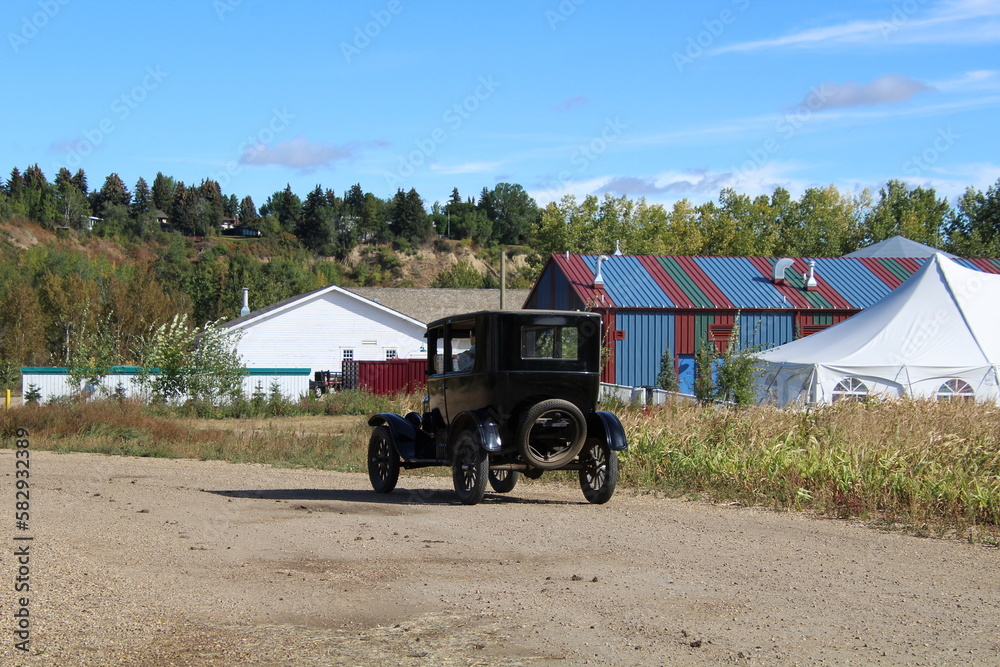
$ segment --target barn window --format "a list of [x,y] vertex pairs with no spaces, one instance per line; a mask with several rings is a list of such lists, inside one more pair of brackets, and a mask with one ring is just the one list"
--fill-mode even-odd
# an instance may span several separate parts
[[860,379],[853,377],[848,377],[839,382],[835,387],[833,393],[833,401],[857,401],[864,400],[867,396],[869,390],[866,384]]
[[949,401],[956,400],[972,400],[974,397],[974,389],[966,382],[959,379],[953,379],[942,384],[938,391],[936,396],[937,400]]
[[388,348],[390,349],[386,349],[385,356],[386,360],[392,360],[397,358],[397,350],[393,348]]

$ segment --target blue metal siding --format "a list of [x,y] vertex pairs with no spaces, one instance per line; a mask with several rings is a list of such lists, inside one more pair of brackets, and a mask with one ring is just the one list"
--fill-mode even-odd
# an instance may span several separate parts
[[[602,276],[605,281],[605,291],[618,307],[668,308],[676,306],[660,286],[635,256],[616,256],[602,263]],[[597,256],[583,256],[583,260],[592,272],[596,272]]]
[[625,331],[625,340],[616,342],[615,375],[617,384],[633,386],[655,386],[659,370],[660,361],[665,349],[674,339],[674,315],[663,312],[637,312],[619,311],[616,315],[616,328]]
[[738,342],[741,349],[751,348],[756,351],[762,351],[792,341],[794,334],[794,315],[790,312],[741,312],[738,320],[739,330],[739,338]]

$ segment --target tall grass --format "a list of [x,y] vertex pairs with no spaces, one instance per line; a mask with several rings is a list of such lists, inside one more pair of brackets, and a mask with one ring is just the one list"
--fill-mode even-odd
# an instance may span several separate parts
[[680,494],[697,492],[718,501],[734,501],[749,505],[809,510],[837,517],[858,517],[929,533],[951,530],[994,533],[1000,524],[1000,411],[996,406],[961,402],[898,401],[890,402],[849,403],[802,412],[761,407],[723,410],[673,404],[649,411],[627,411],[621,414],[630,436],[630,449],[622,459],[623,480],[630,485]]
[[[721,409],[676,403],[646,410],[622,405],[614,406],[628,432],[630,449],[621,456],[622,486],[764,507],[812,511],[831,517],[858,518],[922,534],[938,535],[956,531],[971,538],[995,540],[1000,536],[1000,409],[992,405],[956,402],[893,401],[843,404],[804,412],[763,407]],[[0,413],[1,446],[12,447],[17,426],[30,429],[34,448],[145,456],[183,457],[355,471],[364,471],[369,428],[364,417],[377,412],[403,413],[419,409],[420,396],[375,397],[361,392],[343,392],[309,404],[294,417],[215,420],[197,418],[200,412],[190,406],[182,409],[152,408],[131,402],[101,401],[16,409]],[[335,417],[317,433],[316,416],[338,414],[356,417]]]

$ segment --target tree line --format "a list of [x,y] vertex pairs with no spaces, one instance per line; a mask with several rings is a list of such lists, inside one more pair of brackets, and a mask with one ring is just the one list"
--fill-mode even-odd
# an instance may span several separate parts
[[[834,187],[810,188],[794,199],[784,188],[756,198],[725,188],[716,200],[696,205],[684,199],[668,207],[622,196],[568,196],[540,208],[519,184],[501,183],[465,198],[455,188],[444,204],[427,205],[414,188],[383,199],[355,184],[341,194],[318,185],[302,199],[288,186],[273,193],[258,209],[251,197],[223,193],[217,182],[207,179],[193,186],[158,172],[150,185],[141,177],[130,190],[116,173],[108,175],[99,189],[90,190],[85,172],[61,169],[51,183],[36,164],[0,180],[0,223],[9,230],[33,225],[49,234],[46,242],[18,245],[0,236],[0,370],[23,365],[69,365],[98,349],[116,363],[133,363],[149,334],[181,313],[198,326],[238,314],[242,287],[250,287],[254,309],[331,284],[394,284],[400,253],[413,253],[428,239],[468,239],[478,247],[515,249],[529,257],[529,266],[516,279],[530,286],[549,253],[611,253],[617,246],[631,254],[802,256],[838,256],[898,234],[964,256],[1000,257],[1000,180],[984,192],[971,187],[953,203],[930,189],[892,180],[877,192],[845,193]],[[439,275],[433,284],[444,286],[483,286],[496,284],[493,276],[480,277],[469,265],[457,265]],[[260,233],[263,238],[231,242],[220,237],[226,217]],[[357,246],[367,247],[366,263],[352,269],[341,261]]]

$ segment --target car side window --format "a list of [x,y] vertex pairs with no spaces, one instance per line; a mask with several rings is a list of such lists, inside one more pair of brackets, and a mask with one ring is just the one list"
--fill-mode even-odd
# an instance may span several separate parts
[[476,365],[476,340],[474,331],[470,328],[451,327],[449,334],[447,349],[451,352],[446,361],[447,367],[445,372],[468,372],[473,370]]

